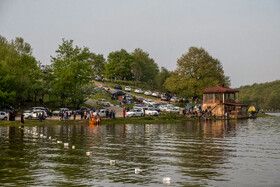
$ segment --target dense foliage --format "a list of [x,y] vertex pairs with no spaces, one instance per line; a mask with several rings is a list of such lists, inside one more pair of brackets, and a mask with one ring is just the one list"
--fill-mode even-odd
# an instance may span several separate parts
[[[225,76],[221,62],[210,55],[202,48],[191,47],[187,53],[182,55],[177,62],[177,69],[172,72],[163,67],[159,68],[157,63],[152,59],[148,53],[141,49],[137,48],[131,54],[124,50],[111,52],[108,56],[106,61],[102,54],[96,54],[92,52],[86,47],[81,48],[73,45],[73,40],[63,40],[56,51],[56,55],[51,58],[52,65],[42,66],[32,55],[32,50],[31,45],[25,42],[23,38],[16,38],[10,41],[0,35],[0,107],[12,106],[19,107],[27,101],[32,101],[35,105],[39,97],[42,101],[47,94],[49,102],[58,103],[62,106],[78,106],[83,103],[90,93],[92,85],[91,81],[98,75],[110,79],[117,78],[126,80],[117,80],[124,84],[138,86],[144,89],[149,89],[164,92],[170,92],[186,98],[197,97],[200,90],[221,84],[230,85],[229,77]],[[239,88],[239,102],[256,105],[258,108],[269,109],[280,109],[280,80],[268,83],[260,84],[254,84],[251,86],[243,86]]]
[[239,93],[239,102],[244,103],[250,105],[255,105],[257,108],[262,109],[280,109],[280,80],[279,80],[271,82],[244,86],[242,86],[237,90],[241,91]]
[[54,79],[52,83],[52,94],[56,96],[57,100],[61,102],[62,106],[71,103],[75,106],[78,106],[84,102],[87,96],[90,91],[91,86],[90,85],[90,81],[93,73],[91,67],[92,55],[88,48],[80,48],[77,46],[73,47],[73,40],[68,41],[63,39],[63,42],[56,51],[56,57],[52,57],[53,67],[53,73]]
[[181,96],[186,97],[191,97],[196,98],[198,95],[200,90],[210,87],[216,86],[220,84],[224,84],[228,87],[230,84],[229,77],[225,76],[222,65],[219,60],[214,58],[206,51],[202,48],[190,47],[188,53],[184,54],[178,59],[177,64],[177,69],[171,73],[171,76],[166,80],[165,85],[166,89]]
[[9,43],[4,37],[0,36],[0,106],[5,107],[11,105],[15,105],[19,106],[23,104],[27,100],[32,100],[38,96],[42,90],[42,74],[39,67],[39,64],[36,60],[32,55],[32,50],[30,44],[24,42],[24,38],[17,38]]

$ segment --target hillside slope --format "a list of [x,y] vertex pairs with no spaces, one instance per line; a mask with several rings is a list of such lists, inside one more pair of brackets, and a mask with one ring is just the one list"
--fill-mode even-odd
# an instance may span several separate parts
[[256,108],[263,109],[280,109],[280,79],[276,81],[270,82],[250,85],[242,86],[237,90],[241,91],[239,93],[239,102],[251,105],[254,105],[258,107]]

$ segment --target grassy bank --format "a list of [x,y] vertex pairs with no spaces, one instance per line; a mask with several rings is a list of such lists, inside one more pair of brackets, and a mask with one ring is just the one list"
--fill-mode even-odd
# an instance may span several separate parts
[[[176,123],[180,123],[186,121],[194,121],[205,120],[205,118],[201,119],[195,116],[193,117],[189,117],[171,114],[162,114],[164,115],[156,116],[135,117],[119,118],[113,119],[109,119],[103,118],[101,122],[101,124],[132,124],[159,124]],[[21,124],[20,121],[0,121],[0,126],[23,126],[21,125],[28,126],[39,126],[64,125],[68,125],[85,124],[85,125],[89,124],[88,120],[69,120],[65,121],[53,120],[45,120],[41,122],[37,120],[25,120],[25,124]],[[257,117],[276,117],[266,114],[258,114]],[[224,120],[226,119],[218,118],[214,119],[213,117],[208,117],[209,120]],[[232,118],[231,118],[228,120],[237,120]]]

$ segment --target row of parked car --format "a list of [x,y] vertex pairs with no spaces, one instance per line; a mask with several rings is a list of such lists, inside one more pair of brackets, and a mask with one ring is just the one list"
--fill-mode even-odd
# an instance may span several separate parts
[[166,111],[164,112],[176,113],[180,114],[180,107],[177,107],[171,104],[163,103],[164,102],[158,103],[151,102],[151,100],[144,100],[143,103],[145,104],[136,104],[134,105],[132,110],[128,111],[126,114],[126,116],[131,117],[142,116],[146,115],[151,116],[158,116],[159,114],[159,112]]
[[[157,92],[153,92],[149,90],[146,90],[145,93],[142,89],[138,88],[134,90],[135,93],[142,94],[149,96],[153,96],[158,98],[162,98],[160,99],[164,101],[168,101],[170,100],[172,102],[179,102],[183,100],[182,98],[175,97],[171,97],[169,94]],[[118,91],[115,91],[115,93],[117,92],[117,94],[124,94],[126,93],[122,91],[121,92],[122,88],[118,83],[114,88],[118,90]],[[126,86],[124,90],[128,92],[131,92],[132,91],[131,87],[127,86]],[[108,91],[109,87],[107,86],[103,86],[105,90],[107,88]]]

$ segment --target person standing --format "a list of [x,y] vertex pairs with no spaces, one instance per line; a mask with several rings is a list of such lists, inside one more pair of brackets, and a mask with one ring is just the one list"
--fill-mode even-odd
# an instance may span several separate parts
[[73,117],[75,121],[76,118],[76,112],[73,112]]
[[124,106],[123,111],[123,116],[124,120],[125,118],[126,111],[124,110],[126,110]]

